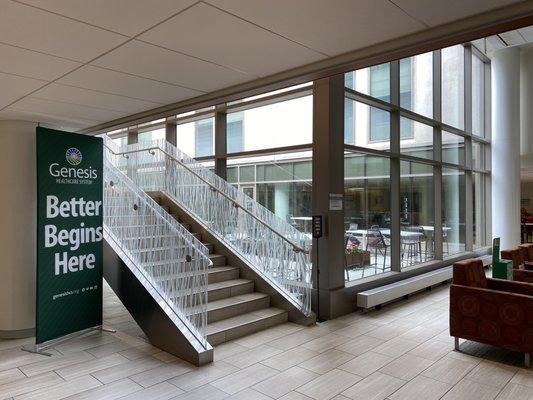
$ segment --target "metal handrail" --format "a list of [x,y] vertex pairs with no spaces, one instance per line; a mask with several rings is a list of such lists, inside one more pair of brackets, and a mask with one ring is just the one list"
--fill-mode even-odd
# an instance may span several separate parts
[[309,250],[307,250],[294,243],[274,228],[248,210],[230,196],[223,192],[214,185],[178,159],[163,149],[158,146],[122,152],[117,153],[104,144],[105,147],[115,155],[119,156],[121,155],[127,158],[127,155],[130,154],[148,151],[150,154],[154,154],[153,151],[158,150],[187,170],[197,177],[199,179],[210,187],[212,191],[216,192],[224,197],[232,203],[237,208],[239,208],[256,220],[292,246],[295,252],[300,252],[305,254],[309,254]]

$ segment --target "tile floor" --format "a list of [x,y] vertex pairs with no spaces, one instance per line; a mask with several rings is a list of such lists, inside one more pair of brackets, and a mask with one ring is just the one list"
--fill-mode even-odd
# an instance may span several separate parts
[[215,350],[215,362],[205,367],[197,368],[155,348],[143,340],[142,333],[110,290],[106,288],[104,316],[106,325],[118,329],[116,334],[95,332],[88,335],[56,346],[50,358],[20,351],[20,346],[32,340],[0,341],[0,399],[30,400],[75,399],[118,399],[161,400],[168,399],[315,400],[355,400],[492,399],[533,399],[533,371],[522,368],[523,355],[468,342],[462,343],[462,353],[453,351],[453,342],[448,333],[448,287],[443,286],[366,314],[358,312],[308,328],[289,323],[218,346]]

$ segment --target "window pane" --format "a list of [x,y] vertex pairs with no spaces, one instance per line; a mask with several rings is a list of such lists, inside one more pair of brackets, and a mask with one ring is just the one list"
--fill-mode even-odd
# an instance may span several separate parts
[[474,169],[485,169],[484,156],[484,145],[481,143],[474,141],[472,141],[472,165]]
[[389,63],[379,65],[370,67],[369,71],[370,73],[370,95],[381,100],[385,101],[390,102],[390,68]]
[[[357,154],[345,154],[345,234],[344,245],[346,250],[347,278],[353,280],[385,272],[390,271],[390,163],[388,158]],[[362,174],[361,168],[365,168],[367,172]],[[356,176],[360,178],[351,178]]]
[[464,128],[464,47],[460,45],[449,47],[441,50],[442,72],[442,121],[446,124],[462,129]]
[[140,132],[138,135],[138,142],[152,142],[150,141],[165,139],[165,130],[166,129],[162,128],[157,130]]
[[230,153],[239,152],[243,151],[244,147],[243,140],[243,119],[244,117],[242,112],[237,112],[235,113],[227,114],[227,152]]
[[442,179],[442,208],[443,214],[442,218],[443,232],[443,255],[446,257],[465,251],[465,177],[462,171],[450,169],[444,169]]
[[214,154],[213,146],[214,138],[214,127],[213,118],[205,119],[204,120],[196,121],[195,126],[195,157],[209,156]]
[[449,132],[442,131],[442,161],[444,162],[456,164],[460,165],[464,165],[465,159],[464,137],[449,133]]
[[184,152],[191,157],[199,157],[202,155],[213,155],[214,118],[210,117],[202,120],[177,125],[176,130],[177,148]]
[[[358,146],[371,148],[379,150],[390,150],[390,113],[347,98],[345,99],[345,143]],[[351,134],[346,134],[347,130]],[[346,112],[347,108],[351,111]]]
[[245,184],[248,195],[255,196],[255,200],[298,229],[310,234],[311,230],[311,212],[312,174],[311,151],[276,154],[228,159],[228,174],[230,169],[238,166],[239,170],[239,188]]
[[[235,114],[241,114],[240,125],[235,122],[235,133],[229,131],[230,120],[228,118],[228,151],[248,151],[311,143],[312,139],[312,95],[262,106],[246,110]],[[234,142],[230,143],[230,134],[234,134]]]
[[473,223],[474,221],[473,230],[473,249],[485,246],[486,244],[486,224],[485,201],[487,194],[485,188],[485,174],[474,172],[472,181],[473,187]]
[[401,107],[422,115],[429,117],[433,117],[433,56],[431,52],[418,55],[410,58],[400,60],[400,103]]
[[402,267],[414,265],[434,259],[434,200],[433,167],[429,165],[402,161],[402,169],[400,184],[400,211],[401,233],[400,237],[401,245],[401,263]]
[[481,137],[485,137],[484,126],[484,122],[485,114],[484,110],[485,104],[485,85],[484,81],[485,77],[485,66],[482,60],[473,54],[472,59],[472,130],[473,134]]
[[254,177],[255,171],[255,166],[251,165],[252,166],[241,166],[239,169],[239,182],[254,182],[255,180],[255,175]]
[[227,180],[227,181],[231,183],[235,183],[238,182],[238,178],[237,175],[238,171],[237,167],[229,167],[226,172]]
[[433,159],[433,127],[411,120],[407,118],[401,117],[400,122],[400,131],[401,139],[400,143],[401,153],[412,156],[429,159]]

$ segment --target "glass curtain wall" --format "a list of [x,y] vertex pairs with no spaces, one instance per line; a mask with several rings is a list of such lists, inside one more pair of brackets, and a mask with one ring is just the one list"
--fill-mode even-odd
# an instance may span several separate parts
[[[470,45],[458,45],[436,51],[355,71],[345,74],[344,136],[345,142],[345,226],[344,245],[346,256],[346,278],[351,281],[393,271],[397,272],[486,246],[487,234],[486,194],[490,179],[490,134],[487,130],[486,78],[490,67]],[[392,255],[393,243],[400,249]],[[390,207],[397,200],[400,208]],[[392,231],[399,221],[400,229]],[[393,186],[399,188],[397,193],[392,191]]]
[[[293,88],[298,92],[287,97],[283,92],[271,92],[271,98],[261,102],[268,94],[258,99],[245,100],[227,105],[226,129],[227,149],[227,180],[243,191],[279,217],[310,236],[311,229],[312,167],[312,99],[308,85]],[[290,151],[294,146],[298,147],[298,151]]]

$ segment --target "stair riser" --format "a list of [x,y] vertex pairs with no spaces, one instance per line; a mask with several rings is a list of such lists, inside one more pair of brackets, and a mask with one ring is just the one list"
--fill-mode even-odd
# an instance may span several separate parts
[[268,308],[270,304],[270,298],[267,296],[262,298],[234,305],[229,306],[222,308],[216,310],[208,311],[208,323],[211,323],[236,316],[242,314],[258,310],[264,308]]
[[213,262],[213,266],[223,266],[227,265],[226,262],[226,257],[224,256],[215,256],[217,257],[210,256],[211,261]]
[[222,299],[230,297],[253,292],[254,288],[253,282],[246,282],[248,283],[218,289],[210,290],[208,293],[208,301],[213,301]]
[[208,283],[210,284],[239,278],[239,271],[238,269],[234,269],[232,270],[217,272],[210,272],[208,276]]
[[235,327],[219,333],[208,335],[207,340],[213,346],[244,336],[263,330],[272,326],[287,322],[288,318],[288,313],[284,313],[270,317],[269,317],[244,325]]
[[204,246],[208,248],[210,254],[214,252],[214,245],[210,243],[204,243]]

